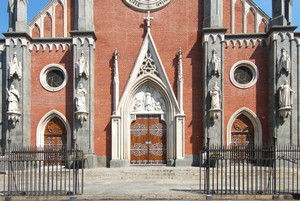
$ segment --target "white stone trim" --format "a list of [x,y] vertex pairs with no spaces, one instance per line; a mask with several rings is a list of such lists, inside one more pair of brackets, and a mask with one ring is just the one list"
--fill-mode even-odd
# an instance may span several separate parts
[[254,145],[257,146],[261,146],[262,144],[262,126],[260,121],[257,115],[251,110],[246,107],[243,107],[238,110],[232,115],[227,124],[227,131],[226,140],[226,144],[228,147],[231,143],[231,128],[233,123],[236,118],[242,114],[243,114],[248,117],[251,121],[254,127],[254,132],[255,130],[254,137]]
[[62,5],[63,9],[63,37],[67,37],[68,32],[67,31],[67,23],[68,25],[67,16],[68,16],[67,9],[67,0],[52,0],[42,9],[40,13],[29,22],[29,33],[31,37],[33,28],[34,30],[35,24],[40,28],[40,37],[43,38],[44,36],[44,19],[48,12],[50,16],[52,24],[52,31],[51,29],[52,34],[52,38],[56,37],[55,34],[56,23],[55,20],[55,10],[57,5],[60,4]]
[[[253,63],[249,61],[245,60],[243,60],[236,63],[231,67],[230,74],[230,79],[232,84],[237,87],[243,89],[249,88],[256,84],[259,77],[259,72],[257,66]],[[237,82],[234,78],[234,73],[237,68],[241,66],[245,66],[248,67],[251,71],[253,75],[253,77],[251,81],[249,83],[245,84],[241,84]]]
[[29,50],[32,51],[34,47],[36,48],[36,52],[39,52],[41,48],[42,49],[41,51],[45,52],[47,47],[49,48],[49,52],[51,52],[54,48],[56,52],[59,51],[59,50],[61,46],[63,53],[67,47],[69,51],[71,48],[71,43],[65,42],[51,42],[49,43],[31,43],[29,46]]
[[[131,108],[136,93],[145,86],[150,86],[160,94],[166,106],[166,111],[160,116],[163,116],[167,126],[167,160],[169,164],[178,159],[184,159],[185,156],[184,151],[185,135],[184,131],[185,127],[184,123],[185,115],[180,113],[180,109],[178,103],[159,56],[150,32],[149,31],[146,35],[143,43],[126,85],[121,97],[119,104],[115,113],[112,117],[112,162],[120,161],[126,161],[129,166],[130,160],[130,126],[133,119],[135,118],[133,113],[131,113]],[[159,76],[149,74],[145,74],[138,76],[139,71],[148,49],[151,53],[152,57],[155,62]]]
[[265,41],[267,45],[269,42],[267,38],[259,37],[261,38],[248,38],[232,39],[228,39],[224,41],[227,49],[228,48],[229,48],[230,43],[231,43],[233,48],[235,48],[238,43],[238,48],[242,48],[244,45],[246,49],[249,45],[253,44],[252,45],[253,49],[256,45],[256,42],[258,42],[260,47],[261,46],[262,46],[264,41]]
[[36,146],[39,148],[43,148],[44,146],[44,134],[45,128],[47,124],[52,118],[57,117],[63,122],[66,128],[67,134],[67,147],[69,151],[71,148],[71,128],[69,123],[65,116],[63,114],[56,110],[52,110],[43,116],[39,123],[37,127],[36,134]]
[[[66,69],[62,66],[58,64],[53,64],[55,63],[51,64],[50,64],[44,67],[40,73],[40,82],[44,89],[45,89],[52,92],[58,91],[62,89],[66,86],[68,79],[68,75]],[[49,71],[51,71],[52,70],[57,70],[61,71],[64,75],[64,80],[62,84],[58,87],[55,87],[49,86],[46,80],[46,76]]]

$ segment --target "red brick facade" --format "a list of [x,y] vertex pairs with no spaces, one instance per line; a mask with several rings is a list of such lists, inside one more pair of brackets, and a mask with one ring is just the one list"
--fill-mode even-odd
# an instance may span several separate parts
[[[203,1],[195,0],[173,0],[170,4],[161,10],[150,14],[155,18],[151,23],[151,33],[168,77],[175,94],[177,89],[177,63],[176,54],[180,46],[184,52],[183,61],[184,94],[185,132],[185,155],[197,155],[202,147],[203,141],[203,120],[204,116],[203,105],[203,84],[204,74],[202,41]],[[99,156],[111,156],[111,123],[112,105],[113,53],[116,47],[119,53],[120,95],[122,94],[142,44],[145,35],[146,25],[142,19],[147,15],[141,12],[135,11],[126,6],[122,1],[102,0],[94,0],[94,16],[95,32],[97,39],[95,46],[94,103],[95,108],[94,123],[94,131],[95,153]],[[233,47],[232,42],[224,50],[224,138],[226,142],[226,132],[228,121],[234,112],[245,106],[256,113],[262,125],[263,135],[263,144],[267,143],[268,134],[267,93],[268,88],[267,77],[268,71],[267,48],[265,44],[261,46],[256,42],[255,47],[251,44],[246,47],[245,42],[240,48],[238,43]],[[31,56],[31,141],[34,146],[37,127],[42,117],[48,112],[54,109],[65,115],[72,128],[73,120],[73,50],[62,51],[62,49],[49,51],[49,47],[44,51],[38,50],[34,46]],[[237,61],[246,60],[253,62],[258,67],[259,75],[258,83],[247,89],[239,89],[232,84],[229,78],[230,69]],[[66,68],[68,75],[68,82],[66,87],[57,92],[49,92],[41,86],[39,78],[42,68],[51,63],[59,64]],[[64,37],[64,14],[62,5],[57,4],[55,12],[55,37]],[[243,6],[241,1],[237,1],[234,14],[235,16],[234,33],[243,33]],[[225,0],[223,7],[223,26],[228,29],[226,33],[231,33],[231,6],[229,0]],[[67,27],[68,37],[70,36],[69,31],[74,29],[74,18],[75,8],[71,0],[69,0],[67,11],[68,22]],[[251,8],[246,17],[247,25],[247,33],[255,33],[255,18]],[[52,19],[47,15],[44,19],[44,37],[52,37]],[[40,29],[36,25],[32,32],[32,38],[40,37]],[[261,22],[258,29],[259,32],[265,32],[266,26],[265,22]]]

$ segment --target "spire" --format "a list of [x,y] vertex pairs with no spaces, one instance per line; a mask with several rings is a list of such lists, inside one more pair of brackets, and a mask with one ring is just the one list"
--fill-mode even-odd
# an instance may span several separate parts
[[8,7],[7,11],[9,14],[9,31],[22,32],[28,32],[27,17],[27,12],[28,0],[9,0],[8,3]]
[[292,10],[293,0],[272,0],[272,17],[271,24],[270,22],[271,27],[275,25],[284,26],[291,25],[292,17]]
[[[223,27],[223,0],[204,0],[204,22],[203,26],[206,28],[219,28]],[[229,0],[225,0],[227,1]]]

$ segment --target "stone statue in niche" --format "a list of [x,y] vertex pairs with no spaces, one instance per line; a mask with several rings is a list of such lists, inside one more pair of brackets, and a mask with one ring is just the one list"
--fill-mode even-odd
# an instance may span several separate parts
[[87,79],[89,76],[89,65],[85,58],[84,57],[84,53],[82,50],[81,54],[80,58],[79,58],[77,63],[76,64],[76,77],[78,78],[84,75],[84,73]]
[[221,58],[217,57],[217,53],[215,49],[212,52],[212,56],[210,60],[209,58],[208,65],[208,71],[209,75],[216,74],[216,75],[220,75],[220,59]]
[[152,112],[158,112],[160,113],[165,111],[165,104],[161,96],[157,91],[152,88],[148,86],[138,92],[135,96],[135,98],[132,107],[132,112],[147,112],[145,113]]
[[281,50],[281,55],[278,61],[278,67],[277,72],[279,75],[281,71],[284,70],[288,73],[290,73],[291,69],[291,61],[290,57],[284,47]]
[[291,108],[291,107],[293,103],[293,93],[295,93],[295,91],[291,89],[290,85],[289,85],[287,80],[285,80],[283,86],[282,84],[279,88],[279,107],[282,108]]
[[20,97],[19,93],[17,89],[16,90],[14,85],[11,85],[9,90],[7,89],[6,88],[7,93],[8,107],[8,112],[17,112],[17,113],[19,112],[18,105]]
[[213,88],[210,92],[211,102],[211,110],[221,109],[220,108],[220,90],[218,86],[217,87],[217,82],[215,82],[215,84]]
[[80,83],[78,89],[77,88],[76,99],[76,111],[79,112],[84,112],[88,111],[86,109],[86,102],[85,97],[87,93],[86,89],[84,87],[83,89],[83,84]]
[[18,62],[17,55],[16,51],[13,55],[13,57],[10,62],[9,60],[8,69],[8,78],[10,79],[15,75],[17,75],[18,78],[21,79],[22,73],[22,67],[21,62]]

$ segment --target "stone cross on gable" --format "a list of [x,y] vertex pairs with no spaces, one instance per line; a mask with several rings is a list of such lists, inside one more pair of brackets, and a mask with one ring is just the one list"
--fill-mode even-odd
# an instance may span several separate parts
[[147,20],[147,24],[148,32],[150,29],[151,25],[150,21],[151,23],[151,20],[154,20],[154,17],[150,17],[150,11],[148,11],[148,16],[143,18],[145,19],[143,20]]

